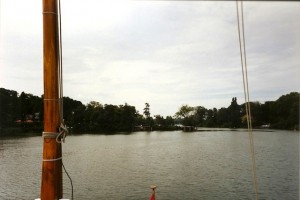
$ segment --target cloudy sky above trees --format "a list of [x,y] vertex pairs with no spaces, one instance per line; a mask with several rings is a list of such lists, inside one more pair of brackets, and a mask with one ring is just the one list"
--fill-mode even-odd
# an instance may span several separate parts
[[[141,113],[146,101],[150,104],[150,114],[173,115],[181,105],[199,106],[220,108],[229,106],[232,97],[237,97],[239,104],[243,103],[243,90],[238,38],[236,8],[236,1],[123,1],[61,0],[62,16],[64,95],[83,102],[85,104],[93,100],[101,103],[118,105],[126,103],[135,106]],[[251,101],[260,101],[275,100],[280,96],[299,89],[300,61],[299,57],[300,49],[300,2],[259,2],[245,1],[244,6],[244,16],[250,96]],[[43,70],[42,11],[42,0],[0,0],[0,87],[2,87],[20,92],[24,91],[39,96],[43,94]]]

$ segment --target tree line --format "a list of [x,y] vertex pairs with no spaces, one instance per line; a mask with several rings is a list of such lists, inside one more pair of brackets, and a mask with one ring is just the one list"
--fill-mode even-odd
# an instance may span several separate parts
[[[219,109],[216,108],[208,109],[202,106],[193,107],[188,105],[182,105],[174,115],[165,117],[158,115],[151,116],[150,107],[150,103],[145,103],[145,107],[142,114],[133,106],[126,103],[122,105],[103,104],[93,101],[85,105],[81,102],[64,96],[63,101],[63,116],[66,124],[72,131],[79,132],[118,132],[122,131],[131,132],[135,127],[144,126],[151,126],[155,130],[174,130],[179,128],[178,124],[186,126],[212,127],[241,128],[247,126],[245,104],[238,105],[237,98],[233,97],[230,104],[227,108],[223,107]],[[39,97],[34,95],[23,92],[19,95],[16,91],[0,88],[0,130],[2,131],[8,128],[17,128],[23,131],[43,131],[43,96]],[[254,102],[250,102],[253,127],[260,127],[264,126],[279,129],[299,129],[299,92],[292,92],[282,96],[275,101],[268,101],[264,103]]]
[[[292,92],[282,96],[275,101],[268,101],[264,103],[256,102],[250,102],[252,127],[256,128],[260,128],[265,127],[277,129],[299,130],[299,92]],[[191,107],[187,105],[183,105],[175,115],[175,117],[181,119],[182,124],[191,126],[208,127],[238,128],[243,128],[247,127],[246,107],[244,103],[240,105],[237,103],[237,99],[235,96],[227,108],[223,107],[219,109],[214,108],[212,109],[207,109],[201,106]]]

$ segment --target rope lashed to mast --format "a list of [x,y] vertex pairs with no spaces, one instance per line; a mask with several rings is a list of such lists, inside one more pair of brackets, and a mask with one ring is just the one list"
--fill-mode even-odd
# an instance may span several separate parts
[[[250,100],[249,93],[248,74],[247,69],[246,50],[244,25],[243,8],[243,1],[240,2],[240,11],[239,8],[239,2],[240,1],[236,0],[237,18],[238,27],[239,39],[240,52],[241,60],[242,71],[243,83],[244,92],[245,104],[247,123],[248,131],[250,146],[250,150],[252,162],[252,170],[253,186],[255,194],[255,199],[258,200],[258,188],[256,170],[256,165],[255,154],[253,138],[252,124],[251,113]],[[242,28],[240,28],[240,23],[242,24]],[[241,21],[240,19],[241,16]]]
[[61,19],[61,9],[60,0],[58,2],[58,13],[50,12],[43,12],[43,14],[53,14],[58,16],[58,33],[57,42],[59,45],[58,52],[57,50],[58,64],[58,99],[44,99],[44,101],[58,101],[59,107],[59,122],[58,133],[55,133],[43,132],[43,137],[46,138],[51,138],[55,137],[56,138],[56,142],[59,143],[65,142],[66,135],[68,134],[68,130],[67,127],[64,122],[63,115],[63,78],[62,57],[62,48]]
[[43,14],[48,14],[57,15],[58,17],[57,24],[58,22],[58,33],[57,42],[59,45],[57,53],[58,63],[58,99],[44,99],[44,101],[58,101],[59,107],[59,124],[58,131],[57,133],[49,132],[43,132],[43,137],[46,138],[56,138],[56,142],[59,143],[65,142],[66,135],[68,134],[68,130],[67,127],[64,122],[63,115],[63,78],[62,57],[62,48],[61,19],[61,9],[60,0],[58,2],[58,13],[54,12],[44,11]]

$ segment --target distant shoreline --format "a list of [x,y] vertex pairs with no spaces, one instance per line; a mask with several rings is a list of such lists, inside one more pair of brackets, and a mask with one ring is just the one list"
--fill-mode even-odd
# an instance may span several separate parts
[[[27,137],[38,136],[42,136],[42,130],[29,130],[25,131],[21,129],[23,128],[17,127],[11,127],[7,128],[4,128],[0,129],[0,137],[10,137],[8,138],[17,137]],[[128,131],[130,132],[122,131],[77,131],[69,133],[71,135],[80,135],[84,134],[97,135],[113,135],[122,134],[129,135],[134,133],[143,132],[169,132],[182,131],[182,129],[175,129],[171,130],[162,130],[142,131]],[[249,130],[246,128],[228,128],[208,127],[197,127],[196,131],[191,131],[191,133],[196,132],[213,132],[232,131],[242,131],[246,132]],[[260,132],[273,132],[282,130],[283,131],[290,131],[299,132],[299,130],[276,129],[257,128],[256,128],[251,131],[255,132],[259,131]]]

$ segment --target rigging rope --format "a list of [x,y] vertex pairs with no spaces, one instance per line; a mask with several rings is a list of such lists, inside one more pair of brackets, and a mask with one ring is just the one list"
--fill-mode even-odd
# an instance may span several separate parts
[[57,43],[59,44],[57,53],[58,63],[58,91],[59,111],[59,124],[60,122],[59,129],[59,133],[58,133],[56,138],[56,142],[59,143],[65,142],[65,138],[68,133],[68,131],[67,127],[64,122],[63,115],[63,77],[62,58],[62,44],[61,21],[61,7],[60,0],[58,0],[58,14],[57,12],[58,18],[58,32]]
[[59,31],[58,36],[59,34],[58,41],[59,45],[58,56],[58,67],[59,65],[58,75],[59,81],[58,79],[59,85],[59,96],[60,118],[60,123],[63,123],[63,80],[62,63],[62,41],[61,36],[62,38],[61,27],[61,9],[60,0],[59,1],[59,16],[58,27]]
[[[62,57],[62,40],[61,11],[61,2],[62,1],[58,0],[58,7],[59,11],[58,20],[58,41],[59,45],[58,54],[58,75],[59,95],[59,105],[60,121],[59,132],[56,138],[56,142],[59,143],[65,142],[65,138],[68,132],[67,126],[65,125],[63,117],[63,76]],[[73,200],[73,185],[72,180],[65,167],[62,161],[61,160],[62,166],[66,174],[70,181],[71,187],[71,199]]]
[[[255,195],[255,199],[258,200],[258,188],[256,170],[255,152],[254,148],[253,135],[252,127],[251,110],[250,106],[249,89],[248,79],[247,66],[245,42],[244,24],[243,9],[243,1],[241,1],[241,6],[240,4],[241,10],[241,14],[240,14],[239,7],[239,2],[240,1],[236,0],[237,18],[238,27],[239,39],[240,52],[241,60],[242,71],[243,81],[244,95],[245,101],[245,105],[247,121],[248,132],[250,145],[250,150],[252,162],[252,172],[253,184]],[[240,22],[242,25],[242,31],[240,27],[240,26]],[[240,16],[241,15],[241,23],[240,20]],[[242,41],[241,39],[242,36]]]

